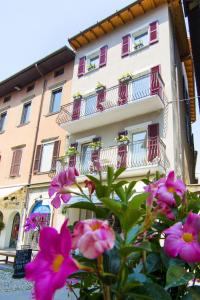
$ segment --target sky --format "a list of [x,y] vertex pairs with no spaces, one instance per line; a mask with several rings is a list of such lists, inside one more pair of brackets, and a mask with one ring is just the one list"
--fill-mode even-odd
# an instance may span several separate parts
[[[7,1],[0,0],[0,36],[1,40],[0,45],[0,81],[8,77],[22,69],[62,47],[66,44],[68,39],[82,30],[127,5],[133,2],[133,0],[70,0],[5,0]],[[200,151],[200,123],[199,110],[197,105],[197,113],[198,121],[193,125],[193,129],[196,149]],[[200,174],[200,157],[198,157],[198,164],[197,169]]]

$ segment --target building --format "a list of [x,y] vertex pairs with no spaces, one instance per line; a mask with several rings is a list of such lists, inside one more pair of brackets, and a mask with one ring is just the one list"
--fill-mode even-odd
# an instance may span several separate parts
[[[74,54],[70,49],[65,46],[57,51],[42,59],[0,83],[0,190],[0,214],[5,226],[4,230],[0,234],[0,248],[16,247],[17,239],[19,245],[28,241],[23,229],[25,217],[32,212],[44,211],[49,213],[50,223],[53,222],[53,212],[49,205],[47,189],[50,181],[49,171],[55,168],[57,157],[64,154],[65,148],[66,132],[55,123],[61,105],[65,105],[70,98],[71,92],[71,82],[73,70]],[[54,218],[55,222],[56,214]]]
[[[57,120],[58,124],[67,131],[68,139],[68,144],[74,152],[68,158],[68,165],[77,167],[80,171],[79,182],[84,182],[84,174],[92,171],[96,162],[100,162],[104,171],[108,165],[116,167],[124,166],[127,168],[124,175],[127,179],[140,178],[148,172],[155,174],[156,170],[164,173],[173,168],[177,175],[183,178],[186,183],[194,182],[195,157],[191,123],[195,121],[195,114],[194,87],[192,61],[186,31],[182,7],[179,0],[169,1],[161,0],[151,1],[144,0],[137,1],[86,29],[69,39],[70,44],[76,52],[75,63],[72,82],[72,92],[73,98],[70,103],[63,106]],[[58,170],[64,166],[58,161]],[[190,97],[190,101],[180,101]]]

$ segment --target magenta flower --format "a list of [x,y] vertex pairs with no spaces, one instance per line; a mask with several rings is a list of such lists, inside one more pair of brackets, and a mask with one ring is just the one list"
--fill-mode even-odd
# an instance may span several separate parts
[[69,167],[68,169],[60,172],[52,181],[50,186],[48,190],[49,196],[52,200],[51,202],[52,204],[55,208],[59,208],[61,204],[61,200],[65,203],[66,203],[70,200],[71,196],[70,192],[66,190],[68,189],[67,188],[75,183],[75,179],[79,174],[76,168]]
[[78,267],[74,259],[70,256],[71,246],[71,235],[69,230],[67,227],[67,222],[66,220],[62,226],[60,234],[52,227],[47,227],[41,230],[39,242],[40,250],[36,257],[32,262],[27,264],[25,268],[26,275],[26,279],[35,283],[34,290],[33,294],[34,294],[37,300],[52,300],[56,290],[62,288],[66,283],[66,279],[72,274],[78,270]]
[[107,250],[112,249],[114,245],[115,241],[115,235],[113,229],[109,226],[107,221],[105,221],[94,219],[88,219],[90,220],[85,220],[81,221],[75,225],[73,234],[72,235],[72,245],[73,249],[77,249],[78,248],[83,255],[87,258],[91,259],[95,259]]
[[180,258],[188,263],[196,263],[200,262],[200,244],[199,240],[200,230],[200,215],[190,212],[188,216],[184,225],[180,221],[164,231],[167,236],[165,240],[164,249],[166,253],[171,257],[175,257],[179,256]]
[[26,221],[24,227],[26,232],[31,231],[39,230],[43,228],[44,227],[48,226],[49,221],[48,214],[42,213],[33,213],[28,217],[27,216]]

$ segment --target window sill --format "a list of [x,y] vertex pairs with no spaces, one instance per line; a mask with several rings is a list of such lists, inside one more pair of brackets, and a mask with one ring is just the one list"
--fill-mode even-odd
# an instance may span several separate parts
[[15,179],[16,178],[21,177],[21,175],[9,175],[9,178]]
[[94,72],[100,69],[98,68],[100,67],[96,67],[96,68],[89,70],[86,71],[84,75],[86,75]]
[[148,45],[142,47],[137,49],[133,49],[130,53],[130,55],[137,53],[150,47],[149,43]]
[[49,112],[49,113],[44,116],[47,117],[58,114],[60,111],[60,110],[56,112]]
[[0,131],[0,135],[1,134],[5,133],[5,130],[1,130],[3,131]]
[[20,124],[15,127],[19,128],[27,125],[31,122],[29,120],[28,122]]
[[34,175],[42,175],[49,174],[51,170],[43,172],[40,172],[40,171],[33,174]]

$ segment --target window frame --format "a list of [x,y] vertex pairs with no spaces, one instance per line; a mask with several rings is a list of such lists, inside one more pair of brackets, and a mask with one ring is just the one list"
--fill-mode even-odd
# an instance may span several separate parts
[[7,115],[7,111],[4,111],[0,113],[0,126],[1,124],[2,116],[5,115],[5,116],[2,126],[0,128],[0,133],[4,132],[5,130],[5,126]]
[[[28,101],[23,104],[22,112],[21,116],[20,125],[25,125],[29,123],[30,122],[30,118],[31,108],[32,102],[30,101]],[[25,115],[27,119],[27,114],[28,110],[25,111],[25,107],[29,106],[30,105],[29,117],[28,120],[25,121],[24,118]],[[25,114],[26,111],[26,116]]]
[[[86,73],[91,72],[91,71],[99,69],[100,57],[100,49],[98,49],[92,52],[87,55],[86,56]],[[90,70],[89,68],[88,70],[88,66],[91,64],[91,60],[97,57],[98,57],[98,63],[99,64],[95,65],[95,67]]]
[[[150,41],[149,43],[150,34],[149,25],[150,24],[146,25],[140,28],[133,32],[131,32],[131,52],[134,52],[139,51],[145,48],[150,46]],[[137,49],[135,49],[134,42],[136,37],[140,36],[145,33],[147,33],[147,35],[148,43]]]
[[[60,112],[61,105],[62,101],[62,97],[63,87],[61,86],[59,87],[58,87],[54,89],[51,90],[51,99],[49,109],[49,114],[56,114]],[[52,110],[54,105],[55,95],[55,94],[59,92],[59,90],[61,94],[60,98],[60,102],[59,109],[58,111],[54,111]]]
[[52,156],[51,159],[48,160],[51,161],[51,164],[49,164],[52,165],[53,155],[54,147],[56,139],[55,141],[51,141],[42,143],[41,146],[42,144],[41,159],[39,169],[39,173],[49,173],[51,171],[51,165],[50,167],[50,169],[45,171],[41,170],[43,155],[44,147],[50,144],[53,144]]

